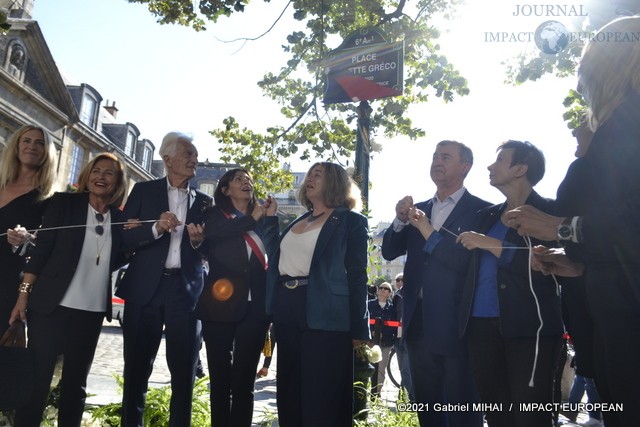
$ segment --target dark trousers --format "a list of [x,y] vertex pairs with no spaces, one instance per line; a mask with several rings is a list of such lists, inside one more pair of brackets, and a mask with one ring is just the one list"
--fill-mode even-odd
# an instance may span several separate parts
[[[428,404],[428,410],[417,412],[421,427],[483,427],[482,412],[471,411],[473,402],[479,402],[479,397],[470,370],[468,358],[463,345],[459,355],[453,356],[447,356],[433,353],[429,349],[423,334],[422,325],[422,307],[419,301],[406,336],[412,382],[416,402]],[[434,404],[469,405],[468,409],[464,410],[438,411],[434,409]]]
[[188,296],[183,287],[181,276],[163,276],[156,293],[148,304],[144,306],[125,301],[123,333],[124,341],[124,377],[122,423],[123,427],[142,426],[148,382],[162,337],[164,327],[167,363],[171,376],[170,427],[190,427],[193,389],[198,352],[201,343],[200,332],[200,321],[193,316]]
[[214,322],[202,321],[202,327],[203,337],[206,344],[207,357],[211,383],[210,384],[211,423],[214,427],[250,427],[252,423],[254,400],[254,387],[256,371],[269,323],[264,313],[264,302],[258,306],[253,302],[249,302],[246,315],[240,322]]
[[638,425],[638,418],[636,409],[640,407],[640,392],[638,388],[640,381],[640,364],[637,359],[640,352],[640,273],[636,265],[627,264],[624,271],[620,268],[611,268],[590,266],[587,272],[586,281],[587,296],[595,327],[595,348],[596,386],[602,402],[622,405],[622,410],[616,408],[610,411],[603,411],[604,424],[608,427],[634,427]]
[[506,338],[501,335],[498,318],[474,318],[470,318],[467,334],[467,341],[472,369],[482,402],[502,404],[502,411],[487,411],[486,418],[490,427],[538,427],[553,426],[553,411],[519,410],[521,403],[553,403],[553,392],[554,376],[562,343],[561,335],[540,336],[533,386],[530,385],[536,351],[536,337]]
[[351,333],[310,329],[307,324],[306,299],[306,286],[288,290],[280,285],[277,291],[274,312],[274,331],[278,347],[277,380],[277,402],[279,427],[350,427],[352,423],[353,399],[353,354]]
[[57,358],[61,354],[65,357],[60,385],[61,392],[58,411],[58,425],[62,427],[80,426],[86,398],[86,383],[100,334],[105,312],[92,312],[59,306],[51,314],[43,315],[32,311],[28,312],[28,345],[34,357],[35,379],[34,392],[28,404],[16,412],[15,427],[36,427],[40,426],[50,387]]

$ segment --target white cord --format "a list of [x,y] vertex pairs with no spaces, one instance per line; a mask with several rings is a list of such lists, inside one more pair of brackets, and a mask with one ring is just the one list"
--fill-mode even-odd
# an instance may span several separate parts
[[529,383],[529,387],[534,387],[534,382],[535,372],[537,367],[537,363],[539,352],[539,344],[541,331],[544,324],[541,312],[539,301],[536,294],[533,286],[532,273],[531,262],[533,254],[533,249],[531,241],[529,237],[525,235],[524,238],[526,243],[530,250],[529,255],[528,263],[529,277],[529,283],[531,292],[534,298],[536,304],[537,312],[540,323],[539,327],[536,333],[536,339],[534,359],[531,376]]

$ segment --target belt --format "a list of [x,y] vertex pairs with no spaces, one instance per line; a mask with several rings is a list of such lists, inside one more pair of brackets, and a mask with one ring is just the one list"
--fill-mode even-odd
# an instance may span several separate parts
[[299,287],[306,286],[308,285],[308,278],[304,277],[305,278],[295,278],[283,277],[285,278],[281,278],[281,282],[285,288],[290,289],[295,289]]
[[163,273],[164,276],[175,276],[180,274],[181,272],[181,268],[164,268]]

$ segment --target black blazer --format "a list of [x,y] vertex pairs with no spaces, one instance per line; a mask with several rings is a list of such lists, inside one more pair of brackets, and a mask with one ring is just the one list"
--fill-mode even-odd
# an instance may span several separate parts
[[[170,234],[166,233],[157,239],[154,238],[152,230],[154,223],[150,222],[122,232],[125,249],[135,251],[124,276],[115,294],[127,301],[142,305],[147,304],[155,293],[161,279],[170,245]],[[167,177],[135,184],[128,198],[123,215],[127,219],[136,218],[142,221],[158,219],[162,213],[169,210],[167,187]],[[181,265],[184,290],[193,308],[203,288],[202,255],[190,243],[186,228],[183,233],[181,247]],[[190,189],[189,196],[190,207],[187,212],[185,224],[193,223],[203,224],[206,209],[211,205],[211,197],[194,189]],[[199,249],[206,250],[206,242]]]
[[[251,215],[234,218],[227,218],[219,207],[215,206],[209,210],[205,224],[205,233],[208,244],[208,253],[209,273],[205,282],[204,290],[199,299],[195,309],[195,316],[203,320],[225,322],[236,322],[241,320],[246,313],[249,291],[251,291],[251,299],[262,311],[266,321],[267,317],[265,311],[266,279],[266,271],[253,252],[248,256],[246,244],[243,234],[261,227],[262,239],[268,254],[274,251],[278,236],[278,218],[274,216],[265,217],[258,224]],[[212,288],[218,279],[227,279],[233,287],[230,297],[224,301],[213,297]]]
[[[500,327],[502,335],[506,337],[528,337],[535,336],[540,324],[535,300],[530,290],[528,261],[529,251],[520,249],[516,250],[511,262],[505,263],[505,250],[498,261],[497,288],[500,313]],[[561,315],[560,295],[551,276],[545,276],[539,272],[532,272],[533,287],[539,302],[543,322],[542,335],[560,335],[564,331]],[[461,337],[465,334],[473,305],[479,262],[480,249],[471,251],[472,256],[460,306],[459,333]],[[499,220],[501,215],[506,208],[506,203],[481,210],[478,214],[478,221],[474,230],[484,234]],[[553,201],[541,197],[533,190],[525,203],[547,213],[553,212]],[[525,241],[514,228],[509,228],[502,247],[526,247]],[[540,244],[550,247],[555,246],[555,242],[545,242],[531,238],[533,247]]]
[[[24,271],[38,276],[29,299],[28,305],[29,309],[45,314],[51,313],[61,302],[75,273],[79,260],[85,236],[85,227],[80,227],[54,230],[43,230],[38,233],[37,244],[30,253],[30,257]],[[56,193],[49,200],[43,216],[42,229],[47,228],[74,225],[85,224],[88,210],[88,193]],[[110,257],[110,271],[113,271],[124,263],[124,259],[119,256],[119,249],[121,245],[120,232],[122,225],[111,225],[112,245]],[[106,313],[107,319],[111,321],[111,282],[110,276],[104,285],[108,287]],[[116,207],[110,207],[111,223],[121,222],[121,213]]]

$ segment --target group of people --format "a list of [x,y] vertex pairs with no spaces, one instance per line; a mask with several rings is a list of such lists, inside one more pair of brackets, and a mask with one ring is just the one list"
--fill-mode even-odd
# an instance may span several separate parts
[[[640,43],[625,41],[619,36],[640,33],[640,16],[620,18],[603,27],[597,35],[586,45],[578,69],[578,89],[587,104],[583,125],[577,129],[578,159],[571,165],[554,201],[542,198],[533,189],[545,174],[544,154],[530,142],[509,140],[498,146],[496,161],[488,167],[490,184],[507,197],[504,203],[492,206],[467,192],[463,182],[474,161],[470,148],[456,141],[441,141],[436,147],[431,166],[431,177],[437,188],[435,198],[415,204],[410,195],[397,202],[395,220],[385,233],[382,248],[383,257],[390,260],[405,254],[402,324],[408,350],[415,401],[430,407],[449,404],[450,411],[425,410],[418,413],[421,426],[482,426],[482,413],[469,404],[482,402],[488,426],[553,426],[557,416],[554,412],[554,379],[566,329],[574,342],[578,375],[593,378],[602,403],[618,405],[602,414],[607,427],[637,425],[635,410],[640,404],[640,394],[636,391],[640,370],[634,356],[640,351],[640,221],[640,169],[635,165],[640,153]],[[548,411],[532,411],[526,403],[547,404]],[[600,425],[596,418],[589,425]]]
[[[81,171],[78,192],[50,195],[53,179],[53,146],[45,128],[25,125],[12,136],[0,163],[0,222],[9,240],[0,249],[2,272],[0,292],[2,331],[15,322],[28,322],[28,345],[34,357],[35,385],[30,401],[16,411],[15,426],[39,426],[58,355],[64,355],[58,425],[80,425],[86,397],[86,383],[104,317],[110,318],[111,290],[110,273],[125,263],[129,267],[116,292],[125,302],[123,426],[144,426],[145,397],[155,357],[164,332],[171,380],[170,426],[190,426],[193,384],[202,337],[206,345],[211,381],[212,426],[250,426],[255,373],[270,321],[278,344],[277,403],[280,427],[352,426],[353,349],[371,340],[367,299],[367,218],[356,212],[360,196],[356,185],[340,165],[319,161],[310,168],[297,196],[308,210],[280,233],[275,199],[257,200],[250,172],[239,167],[224,173],[213,199],[187,185],[196,172],[198,153],[190,136],[173,131],[164,137],[160,150],[167,177],[135,184],[121,211],[127,188],[125,166],[115,154],[99,153]],[[418,413],[421,426],[482,427],[483,413],[461,405],[476,402],[490,404],[484,414],[490,426],[543,426],[554,424],[552,411],[525,411],[520,403],[553,403],[553,382],[564,329],[570,329],[583,374],[594,379],[602,402],[624,404],[624,411],[603,413],[607,427],[635,425],[633,410],[640,405],[638,353],[640,349],[640,221],[640,169],[635,164],[640,154],[640,43],[595,37],[586,47],[579,66],[579,89],[587,104],[586,125],[594,135],[567,173],[555,201],[544,199],[532,189],[545,174],[544,154],[530,142],[510,140],[498,145],[496,161],[489,166],[489,182],[507,198],[496,206],[468,193],[463,182],[473,163],[473,152],[461,142],[446,140],[437,144],[429,172],[437,190],[433,199],[415,204],[410,195],[397,202],[394,222],[384,234],[382,253],[389,260],[407,254],[403,277],[400,348],[408,354],[412,400],[433,409],[443,403],[453,410],[425,410]],[[606,25],[601,32],[640,32],[640,17],[626,17]],[[381,297],[368,307],[384,312],[387,302]],[[568,319],[582,311],[588,321],[574,323]],[[209,261],[209,271],[205,279],[203,260]]]
[[[145,399],[156,353],[165,334],[167,363],[171,374],[170,426],[190,426],[193,388],[199,349],[204,338],[211,377],[210,392],[212,426],[251,426],[255,373],[270,323],[279,346],[278,411],[281,426],[351,426],[352,407],[353,347],[369,340],[366,282],[368,219],[353,210],[360,203],[359,189],[341,166],[329,162],[316,163],[309,171],[298,196],[309,210],[280,234],[276,201],[270,196],[262,203],[256,198],[251,173],[241,167],[227,171],[218,183],[213,199],[188,185],[196,172],[198,152],[190,136],[174,131],[166,135],[159,150],[168,175],[159,179],[135,184],[122,209],[127,190],[125,165],[115,154],[97,153],[81,172],[77,192],[49,195],[53,181],[53,146],[46,128],[24,125],[11,137],[0,164],[0,221],[8,237],[2,248],[2,282],[2,333],[15,322],[27,323],[28,346],[34,358],[35,382],[31,399],[14,413],[16,427],[40,426],[57,358],[63,356],[57,424],[79,427],[84,410],[87,380],[104,318],[111,315],[111,273],[123,265],[129,264],[115,294],[124,299],[124,381],[121,420],[122,426],[145,426]],[[210,266],[205,279],[203,260]]]

